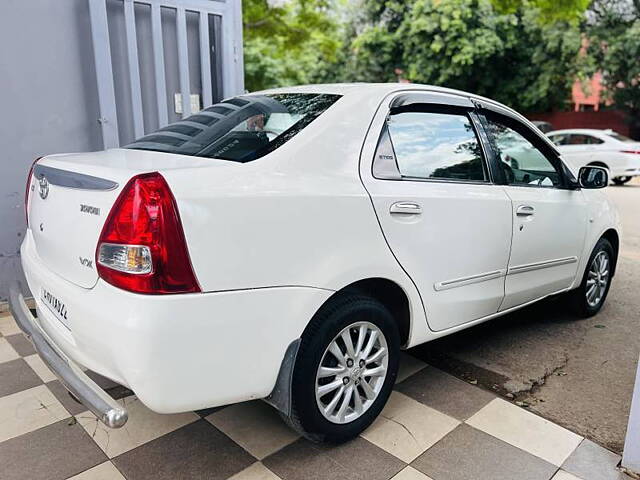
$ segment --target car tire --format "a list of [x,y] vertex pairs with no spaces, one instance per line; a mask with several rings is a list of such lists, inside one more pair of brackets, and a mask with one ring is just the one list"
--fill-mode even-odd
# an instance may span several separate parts
[[[292,427],[309,440],[322,443],[341,443],[355,437],[367,428],[381,412],[388,399],[396,379],[399,362],[400,340],[397,324],[388,309],[377,300],[359,294],[337,295],[319,310],[303,333],[294,368],[291,389],[291,414],[284,418]],[[350,354],[343,336],[351,339],[353,349]],[[340,361],[334,352],[342,354],[344,358]],[[380,377],[381,367],[385,369],[384,377]],[[366,376],[367,372],[377,374],[371,377]],[[378,361],[365,361],[377,357]],[[344,399],[350,395],[348,403]],[[369,348],[373,335],[374,340]],[[386,354],[381,350],[386,348]]]
[[602,307],[608,294],[616,261],[616,254],[610,242],[605,238],[601,238],[597,243],[591,254],[580,286],[576,289],[570,292],[568,297],[570,306],[574,313],[581,318],[588,318],[598,313]]
[[612,182],[616,185],[623,185],[629,182],[632,178],[633,177],[627,176],[624,176],[620,177],[616,177],[612,179]]

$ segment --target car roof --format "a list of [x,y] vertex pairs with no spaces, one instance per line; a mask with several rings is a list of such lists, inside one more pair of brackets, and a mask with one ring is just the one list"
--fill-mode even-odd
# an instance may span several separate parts
[[248,95],[285,93],[315,93],[336,94],[356,99],[377,96],[381,101],[390,94],[405,92],[432,92],[448,94],[463,97],[470,100],[479,102],[488,108],[512,117],[530,126],[543,141],[551,148],[559,153],[556,147],[540,130],[521,114],[513,109],[497,101],[468,92],[439,86],[411,83],[336,83],[332,84],[320,84],[283,87],[249,93]]
[[256,94],[277,93],[322,93],[346,95],[359,94],[365,93],[385,95],[396,91],[417,90],[439,91],[439,92],[456,94],[468,96],[472,96],[473,94],[458,90],[435,86],[411,83],[377,83],[356,82],[352,83],[343,83],[321,84],[302,85],[276,88],[255,92],[251,92]]
[[595,129],[563,129],[561,130],[554,130],[549,132],[545,135],[564,134],[580,134],[591,135],[599,137],[606,134],[611,133],[615,133],[611,130]]
[[521,114],[509,107],[494,100],[465,91],[438,86],[414,83],[374,83],[357,82],[351,83],[318,84],[283,87],[253,92],[248,95],[257,94],[298,93],[315,93],[336,94],[346,96],[356,96],[379,95],[381,99],[391,93],[413,91],[423,91],[443,93],[460,96],[474,100],[482,101],[491,104],[499,106],[523,119],[525,118]]

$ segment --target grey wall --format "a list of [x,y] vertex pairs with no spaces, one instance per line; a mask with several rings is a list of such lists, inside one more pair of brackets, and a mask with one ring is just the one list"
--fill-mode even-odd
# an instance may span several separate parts
[[18,250],[25,230],[24,195],[26,176],[32,161],[39,156],[50,153],[96,150],[103,148],[98,122],[98,104],[87,0],[2,0],[0,19],[0,104],[3,108],[0,129],[0,300],[6,299],[9,281],[19,276]]
[[[126,145],[134,140],[133,115],[127,58],[127,47],[122,0],[107,0],[107,8],[111,53],[114,60],[112,63],[117,110],[118,131],[121,144]],[[154,67],[152,50],[150,6],[145,4],[135,4],[136,29],[145,133],[152,132],[158,128],[157,104],[154,77]],[[174,104],[174,93],[180,92],[177,48],[176,11],[169,8],[163,8],[161,14],[164,48],[165,78],[167,89],[168,119],[170,123],[181,119],[181,115],[175,113]],[[202,92],[201,84],[199,40],[199,24],[197,13],[186,11],[190,90],[194,95]]]

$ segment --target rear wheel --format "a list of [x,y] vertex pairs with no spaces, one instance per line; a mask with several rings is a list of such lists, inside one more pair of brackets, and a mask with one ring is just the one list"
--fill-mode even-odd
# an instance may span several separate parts
[[397,375],[400,343],[397,325],[389,311],[378,301],[362,295],[342,295],[333,299],[316,314],[303,335],[294,370],[292,386],[292,414],[287,419],[291,426],[309,439],[319,442],[340,443],[355,437],[369,426],[382,410],[391,392]]
[[569,299],[575,313],[584,318],[592,316],[599,312],[603,305],[607,296],[611,282],[613,268],[615,264],[615,253],[611,244],[607,239],[601,238],[596,245],[591,255],[582,281],[580,287],[570,292]]
[[617,185],[622,185],[629,182],[632,178],[633,177],[627,176],[624,176],[620,177],[616,177],[612,179],[613,183]]

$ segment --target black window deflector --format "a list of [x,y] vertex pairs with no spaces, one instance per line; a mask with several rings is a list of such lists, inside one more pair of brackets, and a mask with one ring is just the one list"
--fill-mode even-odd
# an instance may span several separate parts
[[408,92],[399,95],[393,99],[389,108],[394,109],[416,105],[423,105],[427,104],[432,105],[443,105],[459,107],[474,108],[474,105],[468,97],[449,93],[431,92]]

